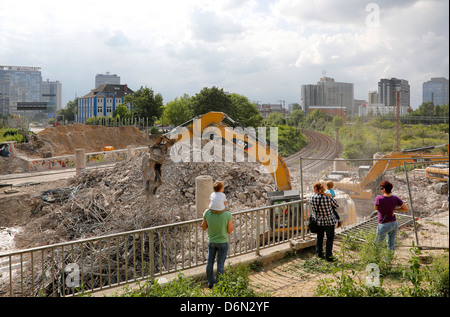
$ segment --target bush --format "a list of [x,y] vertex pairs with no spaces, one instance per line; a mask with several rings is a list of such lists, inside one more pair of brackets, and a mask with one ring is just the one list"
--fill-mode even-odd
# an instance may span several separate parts
[[21,143],[26,142],[26,138],[18,131],[20,130],[9,128],[4,128],[0,129],[0,142],[9,141],[16,141],[17,143]]

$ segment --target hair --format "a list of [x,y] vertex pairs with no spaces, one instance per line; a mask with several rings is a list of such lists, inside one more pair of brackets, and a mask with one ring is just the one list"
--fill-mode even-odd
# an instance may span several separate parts
[[319,182],[318,182],[314,184],[313,188],[317,190],[320,193],[324,193],[325,191],[324,186]]
[[385,181],[380,184],[381,189],[382,188],[384,188],[386,193],[390,194],[392,190],[393,186],[390,182],[386,181]]
[[334,185],[333,181],[329,180],[326,182],[327,189],[331,189],[335,186]]
[[213,188],[215,192],[219,192],[224,186],[224,183],[221,181],[217,181],[213,184]]

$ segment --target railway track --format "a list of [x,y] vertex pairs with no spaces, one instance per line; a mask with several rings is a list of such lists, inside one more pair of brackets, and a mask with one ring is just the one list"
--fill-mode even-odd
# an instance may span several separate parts
[[322,170],[332,163],[320,159],[333,159],[339,156],[342,150],[342,145],[332,138],[326,135],[314,131],[304,130],[300,131],[308,138],[308,144],[301,150],[285,159],[287,166],[293,166],[298,165],[301,157],[302,159],[302,168],[311,172],[317,172]]

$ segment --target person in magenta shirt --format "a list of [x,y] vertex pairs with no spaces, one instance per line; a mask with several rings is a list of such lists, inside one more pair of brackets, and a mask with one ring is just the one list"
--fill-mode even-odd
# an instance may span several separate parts
[[391,194],[393,186],[389,181],[385,181],[380,184],[380,188],[383,194],[376,197],[374,202],[375,208],[378,212],[378,224],[375,242],[380,243],[384,241],[387,234],[388,238],[387,244],[390,250],[395,251],[395,239],[398,229],[398,225],[396,217],[394,212],[399,211],[408,211],[409,209],[407,205],[398,197]]

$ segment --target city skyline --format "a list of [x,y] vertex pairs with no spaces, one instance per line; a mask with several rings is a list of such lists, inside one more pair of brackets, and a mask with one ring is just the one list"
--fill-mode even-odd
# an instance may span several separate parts
[[368,92],[377,90],[378,81],[383,78],[400,78],[408,80],[411,90],[411,105],[414,110],[422,103],[422,84],[434,77],[448,77],[448,0],[380,1],[369,3],[354,0],[313,2],[280,0],[252,1],[226,1],[210,2],[201,0],[156,2],[131,1],[125,5],[121,2],[108,1],[65,3],[51,0],[40,2],[21,0],[0,0],[0,7],[0,65],[37,66],[42,69],[42,77],[60,81],[63,88],[63,107],[76,96],[80,97],[92,90],[95,74],[111,72],[120,76],[121,82],[136,90],[145,85],[163,96],[165,103],[185,94],[194,95],[204,87],[214,86],[248,97],[251,102],[272,103],[282,100],[286,105],[296,102],[301,104],[301,85],[317,82],[323,73],[339,82],[354,83],[354,98],[368,100]]

